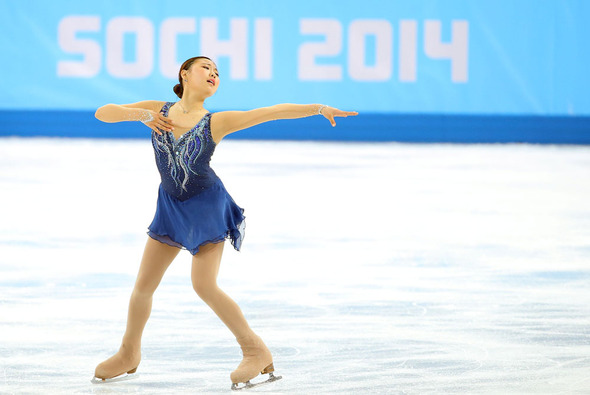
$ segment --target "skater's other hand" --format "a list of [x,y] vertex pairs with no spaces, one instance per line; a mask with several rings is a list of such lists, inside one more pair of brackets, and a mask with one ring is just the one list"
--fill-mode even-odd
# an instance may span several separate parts
[[358,115],[358,112],[350,111],[343,111],[333,107],[327,106],[322,109],[321,114],[327,119],[328,119],[333,127],[337,125],[334,119],[336,117],[343,117],[354,116]]

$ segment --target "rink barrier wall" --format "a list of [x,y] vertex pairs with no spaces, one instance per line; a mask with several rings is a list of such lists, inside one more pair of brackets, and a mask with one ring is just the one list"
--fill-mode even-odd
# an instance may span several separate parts
[[[274,121],[232,134],[228,138],[260,140],[307,140],[371,142],[384,141],[437,143],[514,143],[567,144],[590,144],[590,117],[499,115],[400,114],[368,114],[362,113],[355,117],[345,118],[337,118],[337,127],[332,128],[326,120],[321,117],[312,117],[303,119]],[[51,110],[0,110],[0,136],[99,138],[148,138],[149,134],[145,127],[138,122],[109,124],[96,120],[93,111]]]

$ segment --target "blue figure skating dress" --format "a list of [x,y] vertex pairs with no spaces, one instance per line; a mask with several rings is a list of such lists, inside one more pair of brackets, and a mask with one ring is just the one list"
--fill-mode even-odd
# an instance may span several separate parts
[[[240,249],[244,235],[245,223],[244,210],[237,205],[227,191],[219,178],[210,166],[210,161],[216,146],[212,138],[210,128],[211,113],[207,113],[193,128],[176,140],[172,132],[162,132],[162,136],[152,131],[152,144],[154,149],[156,162],[161,178],[158,195],[157,208],[153,221],[149,227],[148,235],[154,239],[172,246],[186,249],[195,255],[201,246],[208,243],[217,243],[229,238],[236,251]],[[167,102],[160,111],[166,117],[173,102]]]

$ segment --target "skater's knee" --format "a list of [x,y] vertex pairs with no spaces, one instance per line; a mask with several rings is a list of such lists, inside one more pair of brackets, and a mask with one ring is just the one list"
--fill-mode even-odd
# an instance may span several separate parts
[[207,281],[202,279],[193,280],[193,288],[199,297],[205,301],[210,298],[218,292],[218,287],[216,281]]
[[133,297],[140,298],[148,298],[152,297],[154,293],[156,288],[154,287],[139,283],[136,283],[136,284],[133,290]]
[[160,278],[153,278],[144,275],[140,275],[137,279],[134,286],[134,291],[138,296],[147,297],[151,297],[156,290],[160,282]]

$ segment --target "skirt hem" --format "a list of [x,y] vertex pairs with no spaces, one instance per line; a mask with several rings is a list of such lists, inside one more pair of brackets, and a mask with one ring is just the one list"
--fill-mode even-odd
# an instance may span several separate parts
[[197,254],[201,246],[208,244],[215,244],[223,242],[227,239],[231,240],[232,245],[236,251],[240,251],[241,244],[243,237],[243,231],[240,229],[245,226],[243,220],[238,229],[228,229],[224,234],[212,239],[201,242],[194,248],[189,248],[186,246],[173,240],[168,234],[159,234],[149,229],[147,233],[149,237],[162,243],[188,251],[193,255]]

